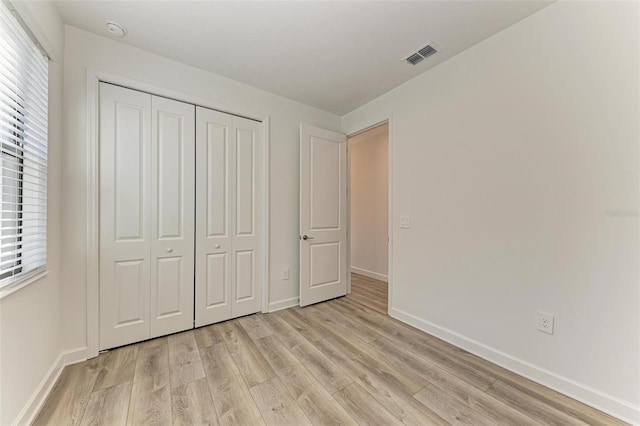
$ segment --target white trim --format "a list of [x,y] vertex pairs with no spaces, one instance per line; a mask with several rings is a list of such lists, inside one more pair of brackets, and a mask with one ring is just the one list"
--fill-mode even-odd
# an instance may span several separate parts
[[247,118],[262,122],[264,130],[264,163],[262,180],[265,187],[262,203],[264,211],[263,254],[261,261],[263,269],[262,296],[261,306],[263,311],[269,308],[268,302],[269,292],[268,286],[269,282],[269,181],[270,139],[269,135],[270,117],[266,114],[241,108],[143,82],[118,75],[88,68],[86,69],[87,87],[87,164],[86,211],[87,217],[86,260],[86,297],[87,339],[86,358],[97,357],[99,350],[99,190],[98,118],[99,81],[106,82],[164,97],[173,99],[222,112]]
[[415,327],[465,350],[515,373],[584,403],[629,423],[637,425],[640,421],[640,405],[636,405],[600,391],[566,377],[562,376],[500,351],[487,345],[398,309],[392,307],[389,312],[392,317]]
[[366,269],[360,268],[353,266],[351,266],[351,272],[354,273],[368,277],[374,279],[386,282],[388,282],[388,275],[386,275],[371,271]]
[[269,218],[270,200],[269,186],[270,176],[270,117],[266,116],[263,121],[263,189],[263,198],[262,202],[263,208],[263,218],[262,231],[263,235],[262,246],[262,295],[261,312],[269,312],[270,278],[270,270],[269,266],[270,254],[270,222]]
[[[347,185],[346,194],[347,199],[346,206],[347,211],[346,216],[347,231],[346,248],[347,251],[346,256],[346,265],[351,265],[352,258],[351,251],[351,211],[351,159],[350,139],[347,135],[346,142],[347,161],[346,184]],[[350,272],[347,276],[347,293],[348,295],[352,293],[352,284],[351,275]]]
[[291,298],[285,299],[275,302],[270,302],[268,312],[273,312],[297,306],[299,305],[299,297],[295,297]]
[[86,360],[86,348],[83,347],[63,352],[60,353],[47,372],[25,405],[16,418],[13,424],[32,424],[48,397],[54,386],[58,380],[65,366]]
[[86,199],[87,203],[86,210],[87,219],[86,228],[86,303],[87,357],[92,358],[97,356],[99,351],[99,174],[99,141],[98,130],[99,74],[88,69],[87,74],[87,179]]
[[46,268],[46,265],[33,271],[27,272],[26,274],[13,277],[16,280],[9,284],[5,284],[0,290],[0,300],[37,281],[43,278],[49,274],[49,270],[41,268]]
[[87,353],[87,347],[79,347],[63,352],[63,362],[64,366],[67,366],[88,360]]
[[[40,22],[32,13],[30,8],[26,6],[23,1],[9,0],[4,1],[10,5],[9,10],[15,10],[18,16],[18,20],[22,21],[21,24],[29,34],[33,42],[37,44],[42,53],[50,60],[59,64],[62,60],[63,52],[56,48],[56,44],[50,37],[51,34],[47,33],[40,24]],[[56,9],[57,9],[54,5],[50,5]]]

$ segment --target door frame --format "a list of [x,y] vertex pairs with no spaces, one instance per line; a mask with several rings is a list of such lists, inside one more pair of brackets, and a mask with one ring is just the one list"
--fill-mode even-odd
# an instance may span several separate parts
[[393,160],[393,114],[391,112],[371,118],[369,118],[343,128],[347,137],[347,155],[348,159],[347,164],[347,266],[349,269],[347,280],[347,294],[351,294],[351,216],[351,197],[350,164],[349,139],[359,134],[386,123],[388,124],[388,185],[387,189],[388,205],[388,252],[387,256],[388,268],[388,297],[387,316],[391,312],[393,296],[393,234]]
[[269,202],[270,116],[263,113],[220,103],[186,93],[128,78],[123,76],[88,68],[86,79],[87,124],[86,181],[86,256],[85,260],[86,272],[86,332],[87,344],[85,358],[97,357],[99,349],[99,197],[99,83],[104,82],[195,105],[233,115],[261,122],[263,126],[263,172],[261,177],[263,188],[260,206],[263,210],[261,247],[262,255],[260,260],[261,274],[261,312],[268,312],[269,287]]

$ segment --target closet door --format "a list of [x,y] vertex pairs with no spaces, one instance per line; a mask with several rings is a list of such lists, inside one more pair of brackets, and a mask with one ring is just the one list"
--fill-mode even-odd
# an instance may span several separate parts
[[196,293],[195,304],[196,312],[195,319],[197,327],[225,320],[231,318],[231,283],[233,279],[231,264],[231,224],[233,217],[230,189],[234,183],[229,181],[235,178],[231,153],[233,146],[232,116],[211,110],[197,107],[196,112],[196,249]]
[[235,179],[233,183],[234,221],[232,240],[232,264],[233,274],[232,297],[232,312],[233,318],[246,315],[260,311],[261,305],[261,251],[260,247],[262,218],[260,208],[262,204],[262,185],[257,184],[257,176],[262,176],[262,125],[258,122],[238,117],[233,117],[233,131],[234,131],[232,156],[234,167]]
[[261,267],[260,241],[261,237],[261,216],[259,208],[262,203],[260,186],[256,180],[262,169],[262,128],[261,123],[198,107],[196,114],[196,192],[196,326],[201,326],[260,311]]
[[195,147],[195,106],[169,99],[152,96],[151,193],[151,239],[150,338],[181,331],[193,327],[194,305],[194,271]]
[[149,338],[150,242],[150,222],[151,111],[151,95],[101,83],[100,88],[100,290],[100,350]]

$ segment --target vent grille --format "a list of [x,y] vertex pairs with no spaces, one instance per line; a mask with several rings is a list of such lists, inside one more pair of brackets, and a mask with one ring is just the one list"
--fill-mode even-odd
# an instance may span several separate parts
[[405,59],[410,63],[410,64],[415,65],[425,59],[417,53],[415,53]]
[[413,53],[409,56],[404,59],[412,65],[416,65],[428,57],[433,55],[438,52],[437,48],[434,44],[430,42],[425,46],[421,48],[417,51]]
[[419,54],[426,59],[427,58],[432,55],[436,53],[437,51],[433,46],[429,45],[426,46],[418,51]]

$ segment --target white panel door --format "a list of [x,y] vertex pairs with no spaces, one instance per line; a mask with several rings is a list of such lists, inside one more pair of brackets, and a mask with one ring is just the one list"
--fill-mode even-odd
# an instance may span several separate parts
[[300,305],[304,306],[345,295],[347,290],[347,227],[346,214],[347,210],[346,183],[347,164],[346,147],[346,136],[341,134],[308,125],[301,124],[300,169]]
[[201,326],[260,311],[261,289],[261,255],[260,248],[262,191],[257,178],[262,172],[262,127],[261,123],[198,107],[196,113],[196,297],[196,326]]
[[262,123],[238,117],[233,117],[233,129],[234,133],[232,155],[234,178],[232,185],[233,212],[232,259],[233,280],[232,289],[232,316],[237,317],[254,313],[260,311],[261,305],[261,250],[260,246],[262,217],[260,207],[262,203],[262,186],[257,180],[257,176],[262,176],[262,147]]
[[149,335],[150,245],[150,221],[151,111],[151,95],[101,83],[100,88],[100,318],[100,350],[146,339]]
[[150,338],[173,333],[193,327],[194,309],[194,261],[195,157],[195,106],[169,99],[152,96],[151,191],[151,243]]
[[196,260],[195,319],[197,327],[225,320],[231,318],[231,283],[233,279],[233,272],[231,266],[231,237],[232,207],[230,190],[233,186],[231,181],[235,179],[231,154],[233,146],[232,116],[204,108],[196,107],[196,116]]

